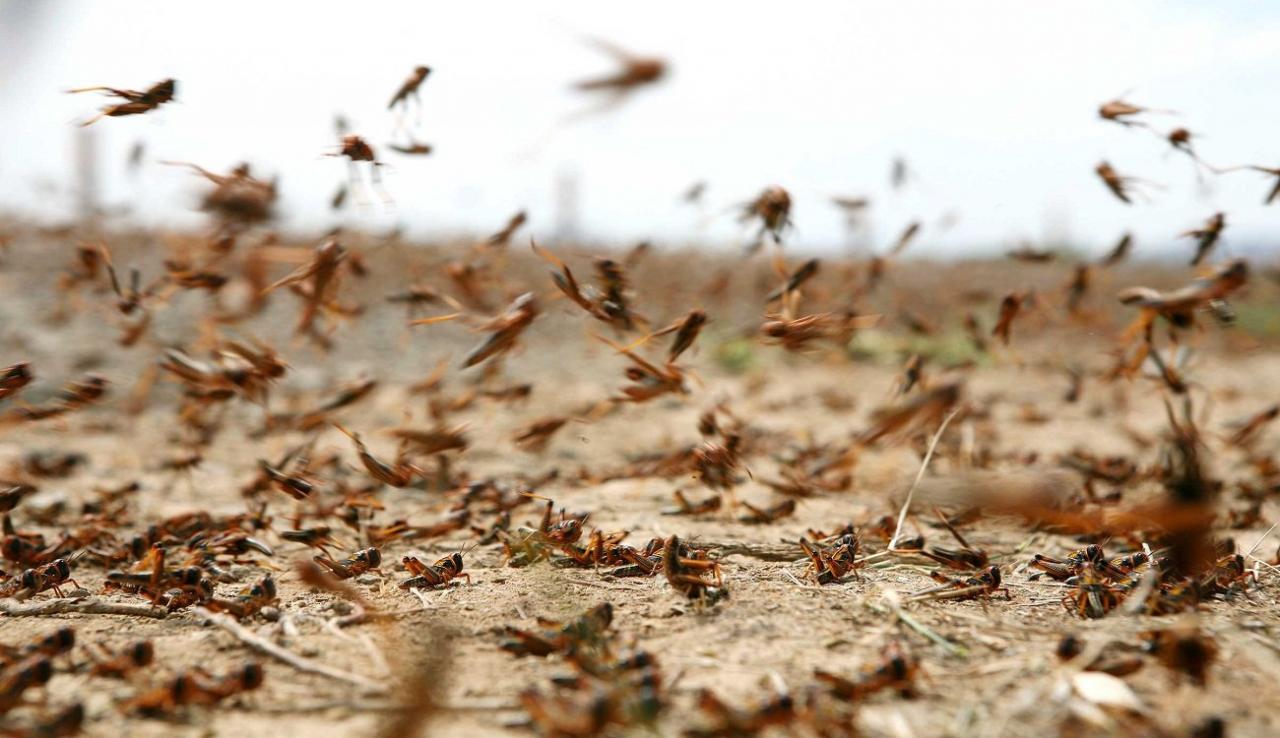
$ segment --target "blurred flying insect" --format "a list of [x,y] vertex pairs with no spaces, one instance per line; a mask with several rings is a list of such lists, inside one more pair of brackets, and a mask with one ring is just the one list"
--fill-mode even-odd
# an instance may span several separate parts
[[408,144],[388,144],[388,148],[398,153],[413,156],[423,156],[430,155],[434,149],[431,145],[419,142],[411,139]]
[[1138,126],[1149,127],[1147,123],[1130,119],[1144,113],[1171,113],[1175,111],[1142,107],[1120,99],[1116,99],[1111,101],[1103,103],[1098,110],[1099,117],[1107,121],[1118,123],[1126,127]]
[[704,311],[695,309],[691,311],[683,319],[655,332],[651,336],[656,337],[674,332],[675,334],[667,355],[667,362],[673,362],[693,345],[708,320]]
[[163,161],[166,165],[187,167],[215,186],[202,197],[201,209],[218,217],[225,223],[245,226],[270,220],[273,216],[273,209],[278,196],[278,188],[276,179],[261,180],[253,176],[250,165],[243,162],[233,167],[228,174],[217,174],[193,163],[172,161]]
[[32,381],[33,377],[27,362],[21,362],[10,366],[0,369],[0,401],[13,396]]
[[523,450],[530,453],[541,453],[546,447],[554,435],[573,418],[566,416],[552,416],[533,421],[519,430],[513,438],[513,442]]
[[331,197],[329,203],[330,210],[336,211],[341,209],[345,205],[349,191],[349,186],[342,182]]
[[303,451],[302,446],[289,450],[279,463],[273,464],[263,459],[259,459],[260,474],[248,488],[256,491],[260,487],[271,486],[297,500],[303,500],[310,496],[314,490],[314,485],[307,477],[307,470],[297,471],[291,473],[286,470],[297,455]]
[[901,233],[889,252],[892,255],[897,255],[906,249],[921,229],[922,225],[919,221],[915,221],[908,224]]
[[846,345],[858,329],[876,324],[882,316],[876,315],[861,316],[848,309],[835,313],[825,313],[792,316],[793,310],[785,309],[781,314],[765,314],[766,320],[761,324],[760,333],[768,338],[770,343],[776,343],[788,351],[799,352],[807,350],[812,342],[820,340],[830,341],[838,346]]
[[143,164],[146,158],[146,146],[144,140],[137,140],[131,145],[126,160],[126,169],[131,176],[136,174]]
[[765,297],[767,305],[796,291],[806,282],[818,273],[820,265],[819,259],[813,258],[805,262],[793,272],[787,276],[783,284]]
[[78,380],[69,383],[58,393],[54,402],[39,406],[16,408],[0,419],[0,424],[42,420],[59,416],[82,409],[95,403],[107,394],[110,383],[106,378],[95,374],[88,374]]
[[909,400],[897,405],[879,409],[873,412],[871,426],[857,437],[857,444],[865,446],[887,437],[900,437],[908,431],[915,431],[928,426],[936,426],[961,399],[963,386],[959,381],[933,386],[927,391],[918,393]]
[[985,336],[985,331],[974,314],[971,312],[965,314],[964,321],[965,331],[969,339],[975,350],[982,353],[987,352],[987,342]]
[[1217,243],[1226,225],[1225,220],[1225,213],[1217,212],[1210,217],[1201,228],[1189,230],[1181,234],[1181,237],[1193,238],[1197,240],[1196,251],[1190,263],[1191,266],[1198,266],[1204,261]]
[[130,270],[130,281],[127,287],[122,287],[109,250],[105,244],[99,244],[99,250],[102,261],[106,268],[112,289],[117,298],[116,308],[124,315],[129,315],[141,307],[145,299],[153,294],[154,286],[144,291],[141,287],[141,273],[136,268]]
[[374,148],[358,135],[348,134],[342,137],[338,151],[327,153],[326,156],[347,158],[348,162],[348,182],[350,190],[357,193],[364,189],[358,166],[359,162],[367,162],[369,166],[369,187],[385,202],[391,202],[391,198],[383,187],[380,170],[384,163],[378,160]]
[[431,287],[423,284],[415,284],[400,292],[388,296],[384,299],[389,303],[405,305],[409,314],[408,319],[413,320],[418,308],[443,304],[447,304],[456,309],[461,309],[461,305],[455,300],[446,294],[442,294]]
[[349,254],[335,239],[328,239],[313,250],[312,258],[289,274],[265,288],[263,294],[269,293],[282,287],[306,288],[299,293],[306,302],[295,331],[299,333],[310,333],[316,318],[322,310],[332,308],[333,302],[331,294],[338,285],[339,267]]
[[666,62],[662,58],[641,56],[631,53],[612,43],[599,39],[588,39],[589,43],[613,57],[622,68],[612,74],[584,80],[574,83],[573,88],[579,91],[591,93],[600,92],[608,95],[598,107],[585,110],[577,116],[610,110],[625,102],[631,94],[640,89],[660,82],[667,72]]
[[1095,172],[1105,185],[1118,199],[1127,204],[1131,204],[1130,193],[1131,185],[1140,181],[1136,178],[1121,175],[1106,161],[1101,161],[1095,168]]
[[317,526],[313,527],[280,531],[279,535],[282,539],[317,549],[325,556],[331,558],[328,547],[340,545],[332,536],[331,528],[327,526]]
[[69,90],[71,94],[98,91],[117,98],[122,98],[125,102],[105,106],[96,116],[80,124],[82,127],[91,125],[104,117],[119,117],[147,113],[174,99],[176,88],[176,81],[170,78],[161,81],[142,91],[115,88],[103,86],[80,88]]
[[1054,261],[1057,257],[1057,253],[1051,249],[1035,249],[1029,243],[1017,249],[1006,252],[1007,257],[1015,260],[1030,263],[1045,263]]
[[791,225],[790,215],[792,204],[791,196],[787,190],[778,186],[770,186],[753,200],[743,205],[739,218],[741,222],[746,223],[758,218],[760,227],[756,237],[748,251],[755,253],[763,244],[763,239],[766,234],[771,235],[775,243],[781,244],[782,236]]
[[595,260],[601,289],[580,285],[567,265],[552,253],[539,247],[531,240],[531,247],[536,254],[556,267],[558,271],[551,271],[552,281],[564,296],[598,320],[621,330],[632,330],[637,323],[644,323],[643,318],[630,309],[625,274],[621,265],[612,259],[600,258]]
[[1175,151],[1185,153],[1196,165],[1198,175],[1201,168],[1216,171],[1215,169],[1204,162],[1195,151],[1192,145],[1192,138],[1198,138],[1200,134],[1194,134],[1188,129],[1181,126],[1172,130],[1163,137]]
[[1003,344],[1007,346],[1010,342],[1012,325],[1014,320],[1030,297],[1026,291],[1015,291],[1008,294],[1002,299],[996,324],[992,330],[991,335],[1000,339]]
[[[511,302],[503,313],[493,318],[480,326],[480,330],[489,331],[489,336],[465,356],[462,365],[465,369],[506,353],[515,347],[519,337],[532,323],[539,313],[539,308],[536,298],[531,291],[521,295]],[[451,316],[412,321],[411,325],[423,324],[443,320]]]
[[75,251],[76,257],[59,277],[58,288],[64,292],[71,292],[81,285],[96,283],[102,268],[100,249],[95,245],[87,242],[77,245]]
[[1120,263],[1126,259],[1132,247],[1133,241],[1132,234],[1127,232],[1122,235],[1120,239],[1116,244],[1100,262],[1100,266],[1109,267],[1114,266]]
[[456,260],[445,264],[443,269],[444,273],[453,283],[465,303],[476,309],[486,312],[492,312],[492,308],[485,296],[485,281],[491,275],[487,264],[479,261],[466,261]]
[[919,354],[912,354],[905,363],[902,371],[895,379],[894,396],[899,397],[910,393],[912,389],[918,387],[925,389],[927,384],[924,369],[925,359]]
[[1254,165],[1245,165],[1247,166],[1230,167],[1225,169],[1217,170],[1220,173],[1243,170],[1250,170],[1265,174],[1275,178],[1275,182],[1272,188],[1268,193],[1263,202],[1264,205],[1269,205],[1276,201],[1280,196],[1280,167],[1272,168]]
[[493,247],[505,247],[518,229],[522,227],[527,221],[528,218],[526,210],[520,210],[509,218],[503,228],[490,236],[485,241],[485,245]]
[[402,443],[401,451],[392,465],[373,455],[368,449],[358,434],[348,430],[337,422],[333,426],[353,441],[362,464],[368,473],[377,481],[395,488],[403,488],[412,483],[415,478],[423,475],[423,471],[411,462],[404,452],[406,443]]
[[395,110],[398,106],[407,108],[410,98],[420,107],[422,103],[419,94],[420,87],[433,71],[430,67],[423,65],[415,66],[413,71],[401,85],[391,99],[387,107],[388,110]]
[[647,326],[647,320],[631,308],[631,297],[624,266],[617,261],[604,257],[597,257],[594,262],[602,294],[598,300],[598,304],[604,313],[609,316],[610,320],[621,325],[624,330],[631,330],[638,326]]
[[1247,447],[1257,437],[1261,430],[1280,416],[1280,404],[1274,404],[1262,410],[1244,418],[1232,421],[1226,426],[1232,432],[1227,441],[1234,446]]
[[1085,374],[1083,368],[1075,364],[1070,364],[1065,369],[1069,382],[1067,391],[1063,394],[1063,401],[1069,404],[1073,404],[1079,401],[1082,395],[1084,384]]
[[328,423],[330,415],[337,411],[350,406],[368,397],[378,385],[377,379],[357,379],[338,386],[328,398],[311,408],[292,413],[274,414],[269,418],[269,427],[293,428],[303,430],[313,429]]
[[130,323],[126,323],[122,329],[121,345],[131,346],[145,333],[150,324],[151,316],[146,304],[158,296],[166,281],[163,277],[154,281],[144,289],[141,284],[141,273],[137,268],[131,269],[129,283],[123,287],[106,244],[100,244],[99,249],[102,262],[105,266],[113,293],[117,296],[116,309],[127,318],[136,312],[139,316]]
[[1075,265],[1073,273],[1066,286],[1067,300],[1067,313],[1074,315],[1078,314],[1083,303],[1089,292],[1092,274],[1092,269],[1090,265],[1083,263]]
[[412,446],[415,452],[424,455],[431,455],[453,450],[464,450],[468,447],[469,442],[464,432],[465,426],[448,427],[438,426],[433,428],[422,429],[412,428],[398,428],[390,430],[389,434]]
[[891,187],[895,190],[902,190],[910,180],[914,179],[914,174],[910,166],[904,157],[900,156],[895,156],[891,163],[890,180]]
[[623,346],[598,335],[597,338],[628,358],[633,364],[625,369],[625,374],[632,384],[622,388],[623,397],[618,399],[625,402],[643,403],[666,394],[687,394],[688,390],[685,383],[685,371],[673,361],[668,361],[661,366],[649,362],[632,349],[644,339],[629,346]]
[[229,277],[213,271],[194,267],[187,262],[174,260],[165,260],[164,266],[166,270],[165,279],[171,287],[180,290],[203,290],[209,293],[216,293],[229,282]]

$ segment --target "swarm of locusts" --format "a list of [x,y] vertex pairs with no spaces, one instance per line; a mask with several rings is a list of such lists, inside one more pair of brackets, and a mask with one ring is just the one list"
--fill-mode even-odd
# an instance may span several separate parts
[[[44,294],[55,308],[7,330],[0,387],[0,635],[0,735],[57,736],[122,730],[120,720],[197,721],[234,711],[288,714],[301,690],[333,688],[318,709],[379,714],[383,735],[406,736],[463,712],[498,728],[565,737],[631,734],[710,736],[982,733],[997,696],[977,697],[950,728],[911,729],[902,711],[1029,658],[1027,705],[1039,701],[1061,734],[1223,735],[1227,719],[1200,709],[1194,733],[1151,706],[1169,681],[1205,691],[1234,671],[1227,654],[1275,637],[1272,611],[1220,641],[1226,617],[1274,598],[1275,543],[1267,544],[1280,478],[1276,399],[1226,421],[1214,413],[1234,396],[1196,363],[1211,347],[1248,342],[1233,305],[1266,289],[1266,269],[1229,255],[1224,211],[1188,231],[1190,263],[1150,284],[1130,280],[1128,233],[1099,260],[1074,259],[1028,244],[1012,252],[1002,275],[1039,275],[1034,281],[914,291],[904,253],[932,227],[912,220],[871,257],[837,259],[790,254],[793,195],[773,184],[736,203],[745,249],[730,260],[668,255],[644,243],[624,253],[593,253],[531,236],[539,224],[525,209],[463,247],[403,253],[341,229],[305,244],[274,232],[282,161],[269,180],[243,162],[220,174],[195,164],[208,231],[169,236],[162,254],[86,224],[57,267],[23,283],[14,305]],[[386,85],[401,155],[432,153],[417,137],[436,72],[420,63]],[[333,207],[368,187],[389,202],[378,147],[340,121],[337,147],[315,152],[348,160]],[[597,42],[621,67],[575,87],[612,105],[666,77],[667,63]],[[178,85],[170,78],[141,91],[88,86],[114,99],[92,119],[165,115]],[[757,668],[747,639],[801,632],[751,686],[719,676]],[[1058,423],[1060,414],[1088,424],[1090,444],[1036,448],[1034,427]],[[1098,110],[1104,121],[1151,132],[1161,111],[1115,99]],[[1280,172],[1265,166],[1213,168],[1201,159],[1188,128],[1156,133],[1203,172]],[[1114,197],[1129,205],[1143,181],[1103,160],[1094,170]],[[47,339],[78,319],[94,324],[86,346]],[[1062,382],[1061,391],[1021,390],[1016,377],[1033,371]],[[862,217],[870,198],[832,196],[841,218]],[[1093,337],[1072,351],[1044,348],[1044,333]],[[905,159],[893,162],[893,189],[912,186]],[[488,665],[493,682],[466,681],[471,661]],[[894,710],[893,728],[881,731],[870,705]],[[0,276],[21,256],[21,245],[5,251]],[[150,626],[112,631],[101,618]],[[465,702],[475,692],[499,699],[497,706]],[[93,444],[127,438],[112,455]]]

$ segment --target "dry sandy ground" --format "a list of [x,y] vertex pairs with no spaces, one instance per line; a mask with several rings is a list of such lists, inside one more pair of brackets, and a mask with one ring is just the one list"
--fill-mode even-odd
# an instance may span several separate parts
[[[814,667],[853,675],[895,637],[920,659],[927,675],[915,700],[879,693],[862,706],[859,723],[868,736],[1055,735],[1066,713],[1054,646],[1065,632],[1135,644],[1139,632],[1183,619],[1117,616],[1088,622],[1063,609],[1059,587],[1027,577],[1032,553],[1064,554],[1080,544],[1008,521],[982,520],[964,527],[970,542],[991,552],[1005,573],[1012,601],[910,603],[903,607],[918,629],[893,616],[892,602],[932,584],[922,560],[881,561],[848,583],[814,586],[794,541],[809,528],[830,529],[895,513],[921,460],[918,443],[878,447],[860,456],[851,490],[801,499],[795,516],[769,525],[743,525],[730,510],[702,518],[661,516],[675,488],[706,496],[696,478],[646,478],[587,484],[574,481],[579,470],[616,469],[642,453],[669,452],[698,441],[697,415],[721,401],[783,451],[809,441],[840,442],[867,427],[871,411],[889,401],[901,358],[888,349],[861,361],[830,350],[800,357],[766,345],[731,343],[760,316],[760,287],[774,281],[761,259],[742,269],[734,293],[713,305],[699,291],[718,268],[736,262],[712,257],[679,262],[658,253],[642,264],[635,281],[640,305],[659,324],[700,303],[714,320],[688,364],[698,372],[688,395],[628,407],[592,423],[570,423],[541,455],[517,450],[510,435],[529,420],[602,399],[621,385],[624,362],[588,334],[604,330],[563,301],[552,303],[494,385],[533,382],[533,397],[518,405],[481,401],[449,420],[468,424],[471,447],[452,463],[472,479],[533,478],[558,468],[562,476],[537,490],[568,510],[590,512],[590,527],[631,531],[631,544],[666,535],[718,545],[730,598],[709,608],[691,603],[658,579],[611,579],[589,569],[505,568],[500,545],[484,545],[465,554],[472,583],[416,597],[397,588],[400,556],[412,552],[429,561],[472,544],[469,533],[384,547],[384,574],[360,578],[357,587],[392,619],[336,631],[327,627],[335,597],[298,584],[290,564],[312,552],[267,533],[280,590],[281,621],[248,620],[246,627],[296,653],[387,686],[388,696],[266,659],[264,687],[213,709],[191,708],[166,721],[122,717],[117,704],[168,675],[197,665],[220,672],[255,656],[237,639],[186,611],[161,620],[76,614],[0,619],[0,643],[16,644],[69,623],[81,643],[153,640],[157,664],[133,683],[105,681],[62,668],[47,688],[49,707],[84,700],[89,735],[372,735],[397,712],[404,679],[427,679],[442,706],[422,735],[529,735],[516,695],[570,669],[561,659],[514,658],[497,648],[501,626],[532,627],[535,617],[568,618],[603,600],[614,604],[617,637],[656,653],[671,690],[657,733],[670,736],[702,721],[693,699],[706,686],[734,704],[751,704],[782,684],[794,690],[811,684]],[[89,462],[69,478],[39,480],[41,491],[24,506],[89,499],[92,488],[140,480],[130,525],[196,509],[232,514],[245,509],[239,489],[254,473],[257,458],[274,458],[304,437],[293,433],[251,438],[261,411],[241,403],[189,478],[159,470],[174,433],[174,384],[162,383],[138,417],[120,412],[130,385],[164,345],[193,344],[204,298],[183,294],[139,348],[119,349],[109,298],[85,289],[69,322],[52,322],[54,286],[78,236],[21,231],[0,256],[0,365],[30,360],[39,379],[22,398],[34,403],[89,366],[113,380],[115,392],[102,406],[64,420],[0,429],[0,470],[37,448],[79,451]],[[1060,454],[1079,448],[1152,464],[1159,450],[1138,448],[1123,426],[1155,437],[1166,426],[1155,381],[1107,384],[1090,375],[1079,403],[1064,403],[1066,361],[1096,372],[1106,368],[1117,324],[1109,317],[1116,284],[1176,284],[1188,274],[1132,271],[1103,277],[1093,299],[1102,315],[1094,326],[1064,328],[1049,308],[1016,328],[1014,344],[949,375],[965,378],[967,402],[989,412],[949,428],[944,448],[971,438],[998,454],[1036,452],[1036,459],[998,461],[996,470],[1053,474]],[[341,380],[366,375],[381,380],[372,397],[337,416],[388,457],[395,447],[376,431],[424,416],[423,403],[404,389],[447,355],[454,365],[476,338],[459,325],[405,329],[404,310],[380,300],[416,277],[444,286],[434,272],[446,252],[397,248],[369,251],[370,279],[346,281],[343,293],[369,306],[361,318],[337,330],[337,351],[328,355],[288,336],[298,301],[282,294],[263,318],[235,329],[273,341],[293,367],[272,398],[275,409],[306,402]],[[1246,597],[1203,605],[1197,620],[1222,648],[1206,688],[1197,688],[1153,660],[1127,680],[1157,725],[1181,736],[1209,715],[1224,717],[1232,736],[1265,736],[1280,732],[1280,616],[1276,572],[1259,564],[1259,583]],[[1214,472],[1229,483],[1249,473],[1220,440],[1222,423],[1275,401],[1280,359],[1266,338],[1208,329],[1193,370],[1207,409]],[[1060,265],[920,265],[892,272],[886,288],[866,306],[889,316],[879,335],[905,341],[895,315],[903,305],[944,326],[958,322],[956,284],[992,291],[970,307],[990,325],[999,296],[1014,285],[1056,290],[1069,270]],[[448,506],[438,491],[384,489],[382,521],[434,522]],[[118,259],[156,273],[164,239],[144,235],[114,240]],[[753,477],[734,491],[738,499],[762,503],[777,499],[760,480],[776,477],[779,461],[764,452],[746,461]],[[316,452],[338,452],[353,475],[361,473],[349,442],[331,428],[321,433]],[[925,487],[966,470],[959,454],[943,453],[930,465]],[[1280,510],[1268,500],[1259,524],[1229,533],[1248,552]],[[549,295],[544,269],[513,268],[509,293],[523,280]],[[74,576],[91,594],[100,592],[105,572],[83,565]],[[929,514],[911,516],[932,544],[947,541]],[[1276,293],[1258,279],[1249,301],[1274,311]],[[472,374],[451,369],[444,394],[461,393]],[[295,503],[276,494],[271,509],[282,528]],[[728,343],[750,354],[749,363],[719,361]],[[513,523],[533,523],[539,511],[532,504],[513,511]],[[220,586],[229,595],[266,571],[246,566],[240,585]],[[1275,452],[1280,432],[1272,429],[1258,448]],[[830,293],[840,293],[839,269],[827,269]],[[1280,535],[1255,552],[1270,560]],[[948,373],[930,363],[926,374],[934,382]]]

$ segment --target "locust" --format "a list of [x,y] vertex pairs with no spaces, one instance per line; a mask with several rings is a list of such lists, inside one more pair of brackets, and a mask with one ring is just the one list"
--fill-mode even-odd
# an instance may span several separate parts
[[1196,242],[1196,251],[1190,262],[1190,266],[1198,266],[1207,258],[1219,240],[1226,225],[1225,213],[1219,212],[1212,215],[1201,228],[1189,230],[1183,233],[1182,237],[1194,238]]
[[72,89],[67,92],[74,94],[86,92],[101,92],[109,96],[123,99],[124,102],[107,105],[95,116],[80,124],[82,128],[91,125],[104,117],[120,117],[147,113],[174,99],[176,91],[176,80],[167,78],[142,91],[101,86]]
[[999,567],[992,564],[973,576],[962,579],[955,579],[932,571],[930,577],[939,582],[939,586],[927,589],[915,593],[908,599],[915,600],[963,600],[988,597],[1002,591],[1007,599],[1012,599],[1008,589],[1001,584],[1002,579]]
[[420,104],[419,89],[433,71],[430,67],[423,65],[418,65],[396,91],[387,106],[388,110],[393,110],[398,106],[407,106],[410,99]]
[[763,237],[768,233],[776,243],[781,243],[781,237],[792,225],[790,217],[792,202],[790,193],[784,188],[777,186],[770,186],[763,191],[755,199],[741,207],[739,219],[745,223],[754,220],[759,220],[759,230],[751,248],[752,251],[757,250],[763,243]]
[[423,588],[432,589],[445,586],[454,579],[466,579],[468,584],[472,582],[469,574],[463,572],[463,563],[462,552],[456,552],[440,559],[430,566],[425,565],[413,556],[406,556],[402,558],[402,564],[412,576],[398,585],[402,589],[410,589]]
[[1149,108],[1133,104],[1120,99],[1116,99],[1104,103],[1098,108],[1098,116],[1105,121],[1114,122],[1126,127],[1140,126],[1147,127],[1147,123],[1133,119],[1134,117],[1144,113],[1170,113],[1174,111]]

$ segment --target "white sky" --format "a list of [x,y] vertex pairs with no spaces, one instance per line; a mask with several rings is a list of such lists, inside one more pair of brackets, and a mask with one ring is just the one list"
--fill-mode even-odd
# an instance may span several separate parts
[[[105,201],[128,204],[146,222],[188,223],[198,184],[186,171],[149,164],[135,181],[124,176],[125,153],[135,140],[145,139],[150,159],[188,159],[219,170],[246,159],[261,173],[280,173],[286,226],[315,231],[337,223],[380,230],[402,222],[415,235],[494,230],[516,209],[528,207],[534,234],[549,235],[555,226],[554,182],[570,172],[579,180],[580,229],[586,235],[617,241],[742,243],[744,231],[726,211],[774,182],[793,192],[796,245],[831,249],[843,241],[842,217],[826,201],[831,194],[870,195],[875,243],[884,245],[912,218],[927,222],[916,248],[922,253],[1005,248],[1024,238],[1062,237],[1099,251],[1131,228],[1148,255],[1192,250],[1171,238],[1220,209],[1228,212],[1227,247],[1268,244],[1280,209],[1260,205],[1270,183],[1264,176],[1241,172],[1198,187],[1191,163],[1148,132],[1121,128],[1096,119],[1097,104],[1128,91],[1132,101],[1182,112],[1151,119],[1163,128],[1182,125],[1205,135],[1198,148],[1211,163],[1280,165],[1280,9],[1262,2],[1092,2],[600,2],[334,3],[2,2],[0,6],[0,209],[55,215],[69,212],[73,125],[98,107],[99,97],[63,94],[68,87],[98,84],[142,88],[168,75],[179,79],[178,102],[146,116],[104,120],[94,126],[103,155]],[[374,146],[388,142],[393,124],[385,103],[411,67],[430,64],[420,136],[437,150],[425,160],[381,152],[395,207],[329,213],[326,202],[346,173],[344,163],[321,155],[333,145],[332,115],[342,111]],[[561,121],[590,102],[568,88],[573,81],[610,70],[610,59],[580,41],[587,33],[670,61],[670,78],[610,113],[568,124]],[[1120,171],[1163,185],[1127,208],[1104,190],[1092,169],[1104,157]],[[902,194],[888,188],[889,161],[900,152],[920,177]],[[704,212],[679,204],[678,195],[697,179],[709,182]],[[961,218],[948,232],[932,226],[949,211]]]

